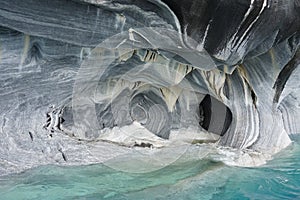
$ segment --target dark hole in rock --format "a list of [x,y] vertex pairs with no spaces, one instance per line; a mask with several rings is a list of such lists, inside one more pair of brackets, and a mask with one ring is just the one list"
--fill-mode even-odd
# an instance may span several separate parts
[[145,143],[143,142],[139,144],[137,143],[134,144],[134,147],[142,147],[147,148],[151,148],[154,146],[150,143]]
[[200,117],[200,121],[199,123],[201,127],[208,131],[218,135],[223,136],[226,132],[230,126],[232,121],[232,114],[229,108],[222,103],[216,99],[209,95],[206,95],[204,99],[202,101],[199,106]]

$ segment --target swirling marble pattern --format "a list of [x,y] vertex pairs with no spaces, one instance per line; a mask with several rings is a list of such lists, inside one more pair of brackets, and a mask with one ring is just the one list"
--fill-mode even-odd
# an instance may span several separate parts
[[[177,139],[193,143],[212,142],[220,146],[260,152],[267,155],[273,155],[291,143],[289,135],[300,133],[300,127],[297,122],[300,115],[299,100],[300,29],[300,0],[292,0],[288,2],[281,0],[229,0],[191,0],[178,2],[174,0],[121,1],[115,0],[57,0],[49,1],[45,0],[11,1],[0,0],[0,108],[1,112],[0,139],[0,174],[23,170],[37,165],[54,163],[83,164],[103,162],[113,156],[122,155],[136,146],[162,148]],[[145,135],[137,133],[138,137],[131,133],[135,129],[144,131]]]

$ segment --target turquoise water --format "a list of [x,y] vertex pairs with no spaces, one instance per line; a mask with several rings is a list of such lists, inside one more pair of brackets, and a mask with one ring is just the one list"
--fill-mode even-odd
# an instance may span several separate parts
[[72,167],[44,166],[18,174],[2,177],[0,177],[0,199],[6,200],[31,199],[29,200],[72,199],[80,199],[84,200],[97,199],[300,199],[300,138],[298,135],[294,140],[293,144],[276,156],[277,157],[264,166],[256,168],[247,168],[229,167],[220,162],[215,162],[211,160],[205,160],[182,163],[178,165],[174,164],[154,172],[137,174],[127,173],[114,170],[104,165],[96,165]]

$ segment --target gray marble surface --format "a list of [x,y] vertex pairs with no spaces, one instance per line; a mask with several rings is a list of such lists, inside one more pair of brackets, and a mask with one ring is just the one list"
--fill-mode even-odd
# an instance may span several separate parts
[[24,170],[35,166],[48,164],[77,165],[105,162],[113,157],[121,156],[135,150],[134,146],[151,147],[156,145],[145,138],[145,142],[127,143],[122,140],[107,141],[104,135],[119,128],[122,135],[127,131],[132,132],[135,128],[125,128],[137,122],[156,137],[157,141],[169,141],[173,131],[184,130],[208,135],[201,141],[194,134],[190,141],[212,142],[220,146],[263,153],[267,155],[273,155],[291,143],[289,135],[300,133],[300,127],[297,122],[300,115],[299,103],[300,27],[300,4],[298,0],[284,1],[247,0],[239,1],[216,1],[196,0],[186,3],[169,0],[126,1],[78,0],[74,1],[60,0],[49,1],[45,0],[0,0],[0,171],[0,175]]

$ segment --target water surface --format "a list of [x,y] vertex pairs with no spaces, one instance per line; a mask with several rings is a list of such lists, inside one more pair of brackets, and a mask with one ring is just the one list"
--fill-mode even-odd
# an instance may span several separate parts
[[23,172],[23,173],[0,177],[0,199],[11,200],[26,199],[35,200],[42,199],[46,200],[55,199],[101,199],[300,199],[300,136],[294,137],[294,143],[277,155],[275,159],[260,167],[252,168],[243,168],[226,166],[225,164],[208,159],[204,159],[199,161],[190,161],[178,164],[175,163],[159,170],[147,173],[127,173],[113,169],[101,164],[85,166],[68,167],[52,166],[44,166]]

